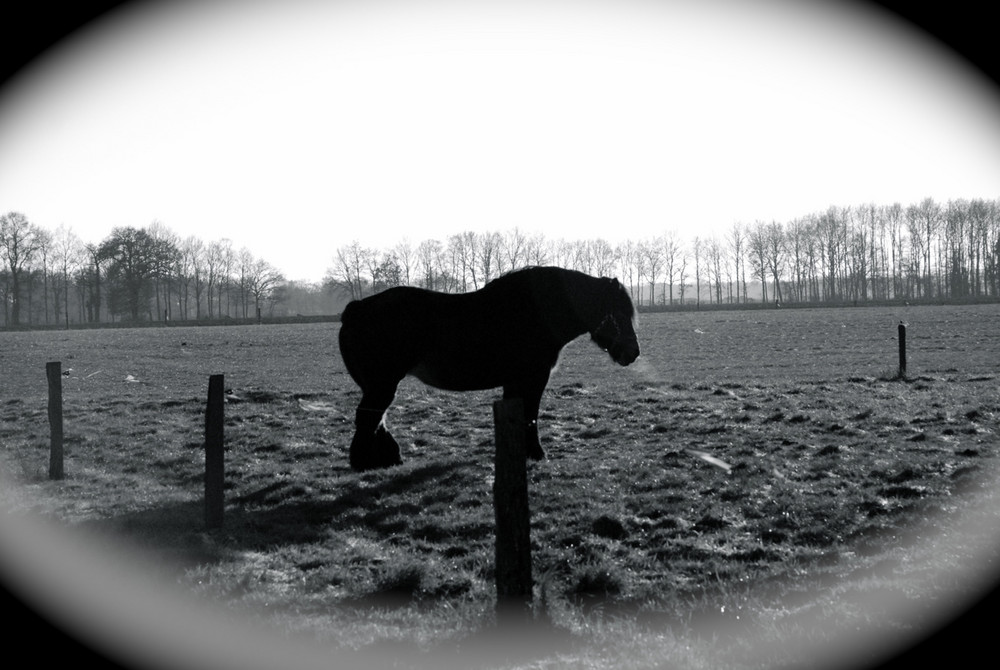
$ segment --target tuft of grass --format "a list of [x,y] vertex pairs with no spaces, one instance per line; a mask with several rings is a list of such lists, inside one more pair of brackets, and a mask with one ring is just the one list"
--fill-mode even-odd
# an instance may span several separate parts
[[883,370],[876,378],[878,381],[889,382],[907,382],[911,380],[903,369],[897,367],[895,368],[888,368]]
[[413,600],[419,593],[426,574],[426,566],[412,559],[384,567],[376,574],[371,583],[371,591],[365,595],[378,603],[405,604]]
[[575,570],[570,579],[566,592],[569,597],[577,599],[584,597],[599,598],[605,599],[620,595],[623,591],[623,584],[620,575],[615,571],[602,564],[587,564]]
[[600,537],[615,540],[620,540],[628,537],[628,532],[622,523],[618,519],[608,515],[601,515],[593,521],[592,526],[593,533]]

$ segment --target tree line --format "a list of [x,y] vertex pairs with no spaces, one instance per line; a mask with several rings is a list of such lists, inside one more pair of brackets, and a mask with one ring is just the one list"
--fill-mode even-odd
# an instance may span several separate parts
[[338,248],[321,283],[288,282],[277,268],[227,239],[206,242],[193,236],[182,239],[159,221],[143,228],[117,227],[100,243],[85,243],[64,225],[51,232],[35,225],[17,211],[0,216],[0,326],[25,326],[252,318],[256,316],[329,315],[338,313],[346,300],[359,298],[402,284],[455,293],[476,290],[498,275],[523,266],[553,264],[601,276],[616,276],[629,288],[635,302],[645,310],[681,305],[740,305],[764,302],[834,304],[900,300],[1000,299],[1000,201],[980,199],[937,202],[929,198],[918,203],[835,207],[786,222],[735,223],[722,234],[684,238],[674,231],[613,244],[601,239],[552,239],[513,228],[504,232],[461,232],[442,240],[426,239],[415,245],[404,239],[390,248],[376,249],[354,242]]
[[100,243],[85,243],[65,225],[51,231],[31,223],[25,215],[15,211],[0,216],[0,302],[3,306],[3,327],[206,319],[254,318],[258,313],[273,314],[277,305],[284,303],[293,307],[314,298],[317,288],[286,281],[279,270],[244,247],[238,250],[228,238],[207,243],[193,236],[182,239],[159,221],[143,228],[117,227]]
[[338,249],[325,281],[354,300],[399,285],[412,285],[445,292],[473,291],[501,274],[524,266],[552,264],[601,276],[616,276],[628,287],[638,306],[648,308],[700,304],[800,303],[833,304],[902,300],[1000,299],[1000,200],[953,200],[941,205],[928,197],[917,204],[837,206],[787,222],[734,223],[724,234],[683,239],[674,231],[612,245],[603,239],[555,240],[514,228],[505,232],[462,232],[443,240],[428,239],[414,245],[405,239],[389,249],[366,248],[355,241]]

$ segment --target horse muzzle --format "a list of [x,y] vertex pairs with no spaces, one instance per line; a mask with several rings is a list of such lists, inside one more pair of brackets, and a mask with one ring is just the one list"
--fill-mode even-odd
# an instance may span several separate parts
[[629,365],[635,361],[639,356],[640,352],[638,344],[634,342],[615,342],[609,350],[611,356],[615,362],[624,367]]

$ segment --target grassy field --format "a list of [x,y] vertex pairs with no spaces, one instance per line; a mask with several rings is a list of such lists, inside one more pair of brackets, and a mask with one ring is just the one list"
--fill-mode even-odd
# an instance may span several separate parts
[[[539,424],[547,460],[529,466],[537,635],[498,640],[493,631],[492,393],[447,394],[406,379],[387,420],[403,451],[404,466],[358,475],[346,463],[358,391],[344,369],[336,345],[337,324],[0,333],[0,435],[8,517],[41,517],[67,535],[79,529],[100,555],[97,572],[111,568],[123,594],[152,585],[216,613],[200,630],[256,631],[239,649],[278,639],[256,661],[294,644],[295,653],[410,666],[746,668],[874,662],[961,607],[996,565],[1000,521],[995,491],[1000,416],[1000,305],[713,312],[643,315],[638,327],[643,357],[623,370],[583,338],[567,348],[544,396]],[[209,374],[226,375],[226,517],[222,530],[205,531],[202,501],[204,404]],[[67,478],[49,482],[45,362],[63,362]],[[908,323],[908,376],[897,378],[897,323]],[[697,456],[701,452],[732,465],[728,471]],[[129,612],[144,596],[121,597]]]

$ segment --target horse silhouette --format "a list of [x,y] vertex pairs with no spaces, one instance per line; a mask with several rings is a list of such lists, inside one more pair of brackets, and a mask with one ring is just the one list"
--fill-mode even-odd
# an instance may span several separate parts
[[398,383],[408,374],[433,387],[453,391],[481,390],[502,387],[504,399],[520,398],[525,408],[527,455],[535,460],[545,458],[538,438],[537,417],[542,394],[563,346],[585,333],[623,367],[635,361],[640,352],[634,328],[635,309],[629,296],[617,279],[596,278],[580,272],[556,267],[530,267],[502,275],[476,291],[463,294],[446,294],[414,287],[396,287],[347,305],[342,314],[339,345],[346,368],[363,393],[356,413],[355,432],[350,449],[350,465],[357,471],[401,465],[399,446],[386,428],[383,416],[394,399]]

